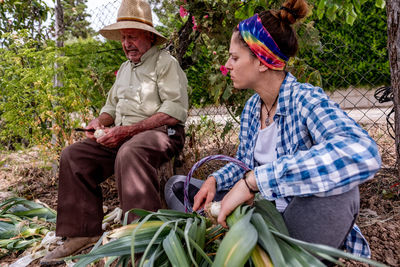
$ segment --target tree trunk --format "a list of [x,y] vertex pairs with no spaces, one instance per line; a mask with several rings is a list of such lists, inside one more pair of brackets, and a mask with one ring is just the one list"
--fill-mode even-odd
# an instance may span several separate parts
[[55,4],[55,33],[57,45],[57,47],[63,47],[63,43],[64,25],[64,17],[63,8],[60,0],[57,0]]
[[396,155],[396,165],[399,175],[400,173],[400,27],[400,0],[387,0],[387,14],[388,36],[388,45],[389,59],[391,71],[391,86],[394,93],[394,97],[395,123],[395,133]]
[[[63,33],[64,35],[64,21],[63,8],[60,0],[55,1],[55,33],[56,43],[57,47],[63,47],[64,43],[63,42],[64,38]],[[55,62],[54,67],[56,71],[54,77],[53,83],[53,87],[57,88],[58,87],[62,87],[62,82],[60,79],[61,73],[58,71],[59,67],[57,63],[56,64]],[[55,178],[58,172],[58,163],[59,162],[55,161],[52,164],[52,176]],[[52,134],[51,144],[56,147],[57,141],[57,135],[54,131]],[[52,105],[54,109],[58,104],[53,102]],[[54,118],[52,122],[52,123],[53,127],[55,124]],[[58,55],[61,56],[63,55]]]

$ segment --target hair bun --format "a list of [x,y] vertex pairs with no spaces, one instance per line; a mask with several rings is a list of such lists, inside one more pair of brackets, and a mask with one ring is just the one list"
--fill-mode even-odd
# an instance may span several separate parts
[[308,11],[308,6],[305,0],[286,0],[282,5],[279,11],[278,12],[278,16],[281,18],[282,22],[289,24],[293,24],[299,19],[303,18],[307,15]]

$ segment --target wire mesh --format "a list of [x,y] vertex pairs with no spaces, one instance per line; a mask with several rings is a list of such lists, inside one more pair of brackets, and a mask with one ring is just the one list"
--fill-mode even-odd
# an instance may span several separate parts
[[[323,76],[323,87],[329,87],[346,88],[327,92],[331,99],[338,103],[344,110],[372,136],[379,146],[383,161],[383,167],[394,167],[396,157],[394,140],[391,136],[392,129],[388,126],[388,121],[394,120],[391,111],[393,107],[393,101],[380,102],[374,95],[375,91],[383,84],[387,83],[385,73],[377,68],[373,62],[369,62],[362,53],[347,47],[345,43],[337,39],[333,40],[321,33],[321,41],[322,49],[313,55],[326,67],[331,71]],[[238,144],[239,118],[232,118],[225,106],[209,106],[201,109],[191,108],[189,118],[186,124],[187,138],[186,148],[183,156],[188,167],[207,155],[222,153],[233,157]],[[106,25],[114,22],[121,0],[111,0],[107,4],[99,6],[90,10],[92,27],[97,31]],[[349,62],[337,55],[339,50],[347,49],[352,60],[360,62],[368,66],[367,70],[362,72],[356,69],[351,70],[344,73],[340,71],[344,68],[349,68]],[[353,41],[366,45],[363,35],[353,35]],[[356,78],[357,83],[367,85],[368,88],[360,88],[352,86]],[[386,23],[386,16],[381,16],[376,23]],[[334,63],[323,60],[328,56],[335,58]],[[341,80],[339,85],[332,85],[331,80]],[[344,26],[345,22],[339,22],[338,27]],[[362,23],[356,19],[355,24]],[[371,45],[371,50],[376,49]],[[370,75],[373,70],[374,76]],[[386,53],[383,57],[388,57]]]

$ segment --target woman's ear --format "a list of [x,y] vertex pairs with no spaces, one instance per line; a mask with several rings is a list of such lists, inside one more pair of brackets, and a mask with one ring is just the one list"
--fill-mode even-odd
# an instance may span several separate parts
[[258,59],[259,67],[258,65],[259,71],[260,72],[264,72],[268,70],[269,68],[265,65],[259,60]]

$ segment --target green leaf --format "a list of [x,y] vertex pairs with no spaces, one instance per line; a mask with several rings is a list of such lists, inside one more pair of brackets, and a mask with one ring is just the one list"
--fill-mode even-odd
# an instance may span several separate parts
[[[301,247],[298,246],[290,243],[291,242],[287,243],[286,242],[278,238],[278,242],[280,247],[281,248],[283,252],[284,250],[285,258],[289,257],[286,255],[289,254],[294,257],[296,261],[300,262],[302,266],[307,266],[324,267],[325,265],[318,259],[307,251]],[[337,262],[337,260],[336,260],[332,258],[329,258],[335,262]]]
[[377,7],[382,9],[385,8],[386,4],[385,0],[376,0],[375,5]]
[[55,222],[56,217],[56,213],[48,209],[43,207],[44,208],[30,209],[32,210],[23,211],[19,211],[13,212],[14,215],[22,217],[27,217],[31,218],[35,217],[42,218],[46,219],[46,220],[51,222]]
[[[112,241],[93,250],[87,254],[79,255],[67,258],[65,259],[81,259],[73,266],[80,267],[86,267],[91,263],[99,259],[112,256],[116,256],[131,255],[131,236],[125,236],[118,239]],[[135,240],[135,252],[140,253],[144,252],[153,235],[143,235],[137,234]],[[154,243],[157,244],[161,244],[165,237],[165,235],[160,235]]]
[[[0,239],[7,239],[13,237],[17,232],[16,226],[13,224],[5,222],[0,221]],[[2,246],[1,244],[0,247]]]
[[185,267],[189,267],[190,265],[184,250],[181,242],[177,236],[175,231],[171,230],[168,236],[163,240],[162,244],[165,251],[173,267],[174,266]]
[[[198,246],[196,242],[189,237],[189,241],[190,243],[203,258],[204,260],[210,264],[212,264],[212,262],[211,260],[203,250],[203,249]],[[184,232],[181,229],[177,228],[176,231],[182,236],[184,236]]]
[[[199,218],[195,218],[195,223],[189,232],[189,237],[193,239],[198,246],[200,247],[203,251],[205,246],[206,232],[206,220],[204,217],[200,217],[200,220]],[[199,263],[202,256],[199,252],[196,252],[196,261]]]
[[287,266],[296,267],[310,266],[308,264],[304,265],[304,263],[301,258],[302,257],[298,257],[298,255],[294,249],[284,241],[283,241],[279,239],[277,241],[282,252],[284,256],[287,263],[286,267]]
[[357,13],[361,13],[361,4],[360,0],[353,0],[352,2],[355,9]]
[[151,257],[150,258],[145,260],[143,266],[146,267],[152,267],[154,266],[156,261],[164,252],[162,249],[162,244],[159,244],[155,250],[151,253]]
[[231,227],[242,218],[246,215],[247,215],[249,211],[251,208],[247,205],[243,205],[238,207],[227,217],[226,221],[228,226]]
[[142,256],[142,258],[140,262],[139,266],[143,266],[144,260],[145,260],[147,255],[154,244],[159,236],[163,233],[163,231],[169,224],[174,223],[174,221],[170,221],[163,224],[154,234],[152,238],[148,244]]
[[257,267],[270,267],[274,266],[270,258],[263,248],[257,244],[253,250],[251,254],[251,262]]
[[317,17],[320,19],[322,19],[324,15],[325,9],[326,0],[320,0],[317,7]]
[[329,246],[310,243],[295,239],[283,234],[273,230],[271,230],[272,233],[277,236],[293,244],[295,244],[302,247],[308,251],[312,253],[320,253],[327,254],[334,257],[349,259],[367,263],[373,266],[383,267],[387,267],[387,266],[381,263],[371,260],[367,258],[360,257],[349,253],[347,253],[338,249],[333,248]]
[[0,214],[4,214],[7,213],[12,214],[19,217],[24,217],[31,218],[35,217],[42,218],[46,220],[51,222],[55,222],[56,216],[56,212],[48,207],[46,207],[38,203],[21,198],[16,197],[8,199],[0,204]]
[[187,213],[179,211],[163,209],[161,209],[156,212],[156,215],[169,216],[175,218],[173,219],[182,218],[192,218],[198,215],[195,213]]
[[265,222],[261,215],[257,213],[254,213],[251,219],[251,221],[258,233],[258,242],[270,256],[271,259],[275,267],[276,266],[286,266],[285,260],[279,247],[277,242],[271,232],[268,226]]
[[346,13],[346,23],[350,25],[354,25],[353,24],[357,17],[357,14],[355,12],[353,7],[350,8],[352,9],[347,10]]
[[140,217],[144,217],[150,214],[152,214],[152,212],[145,210],[136,208],[131,210],[132,212]]
[[[236,222],[230,228],[228,232],[225,236],[220,245],[217,251],[214,262],[212,266],[215,267],[225,266],[234,267],[244,266],[245,263],[248,259],[257,242],[258,235],[256,230],[254,226],[250,223],[250,219],[252,215],[252,210],[250,210]],[[240,208],[239,206],[236,210]]]
[[255,212],[260,213],[264,218],[266,222],[271,224],[273,228],[284,234],[289,235],[286,225],[282,217],[282,216],[276,208],[270,201],[263,199],[259,200],[256,200],[254,204],[255,208]]
[[193,229],[197,230],[197,225],[194,223],[192,218],[188,218],[186,223],[184,231],[184,236],[186,244],[186,247],[190,258],[194,266],[198,267],[198,265],[195,259],[194,258],[192,250],[190,246],[189,236],[192,235],[197,235],[193,232],[190,234],[191,229]]
[[326,12],[326,15],[330,21],[334,21],[336,18],[336,11],[337,11],[339,7],[337,4],[333,4],[329,6]]

